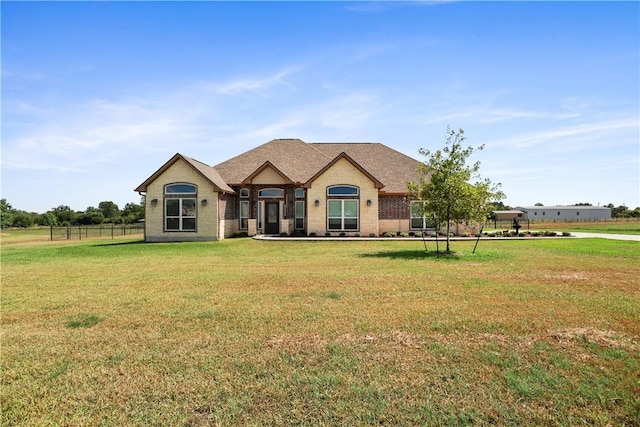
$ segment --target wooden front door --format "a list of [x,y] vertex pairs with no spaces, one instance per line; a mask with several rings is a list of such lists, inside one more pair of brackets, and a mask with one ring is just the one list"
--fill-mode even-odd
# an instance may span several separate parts
[[265,234],[279,234],[280,230],[279,225],[279,201],[273,202],[265,202]]

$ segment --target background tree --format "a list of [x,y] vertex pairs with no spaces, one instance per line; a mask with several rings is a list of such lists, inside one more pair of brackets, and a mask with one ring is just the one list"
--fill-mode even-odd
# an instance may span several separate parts
[[56,218],[58,225],[65,226],[74,225],[76,221],[77,214],[69,206],[61,205],[55,208],[50,211]]
[[121,221],[121,217],[120,212],[118,205],[111,201],[103,201],[99,203],[98,208],[102,213],[104,217],[107,222],[118,223]]
[[101,209],[99,209],[92,207],[88,207],[85,212],[79,215],[77,219],[78,223],[82,225],[88,225],[101,224],[105,222],[105,218]]
[[31,214],[25,211],[18,210],[14,214],[13,223],[13,227],[27,228],[34,225],[34,220],[35,214]]
[[422,201],[421,208],[423,216],[435,223],[437,228],[443,223],[446,227],[446,251],[450,252],[450,228],[452,224],[460,223],[465,225],[474,224],[486,220],[490,213],[493,204],[505,198],[505,194],[500,189],[500,184],[494,184],[488,179],[482,180],[479,175],[480,162],[475,162],[472,166],[466,163],[475,150],[482,150],[484,146],[474,148],[470,146],[466,147],[462,145],[466,138],[462,129],[455,131],[448,127],[445,147],[434,152],[424,149],[418,150],[426,159],[420,167],[420,172],[424,175],[419,182],[408,182],[408,193],[415,199]]
[[0,199],[0,225],[2,229],[12,227],[14,219],[13,215],[14,211],[11,205],[7,201],[6,199]]
[[127,203],[122,211],[122,218],[125,223],[130,224],[136,223],[143,219],[145,214],[145,209],[143,204]]

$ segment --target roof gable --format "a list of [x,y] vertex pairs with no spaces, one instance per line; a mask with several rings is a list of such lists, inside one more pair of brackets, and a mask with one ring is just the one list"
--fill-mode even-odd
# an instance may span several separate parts
[[297,139],[275,139],[214,166],[226,182],[231,185],[240,185],[249,177],[254,176],[267,162],[275,169],[293,183],[304,183],[332,158],[322,153],[309,144]]
[[382,183],[375,177],[345,153],[343,151],[325,166],[321,169],[303,185],[308,188],[316,179],[322,175],[329,169],[342,159],[347,161],[357,169],[364,175],[374,183],[375,188],[381,189],[385,185]]
[[333,158],[342,152],[346,153],[349,157],[364,169],[377,178],[384,186],[381,190],[381,194],[403,194],[407,192],[407,182],[411,181],[418,182],[422,176],[419,170],[421,162],[380,143],[312,143],[315,148]]
[[[266,161],[265,163],[253,172],[253,173],[243,180],[242,184],[250,184],[264,172],[272,171],[281,178],[284,182],[289,184],[292,183],[291,179],[283,173],[269,161]],[[267,184],[273,184],[272,182]]]
[[234,193],[233,189],[229,187],[220,175],[214,168],[194,159],[184,156],[178,152],[168,161],[146,180],[133,191],[142,192],[146,191],[148,186],[178,161],[182,160],[200,174],[204,178],[212,184],[217,191],[221,192]]

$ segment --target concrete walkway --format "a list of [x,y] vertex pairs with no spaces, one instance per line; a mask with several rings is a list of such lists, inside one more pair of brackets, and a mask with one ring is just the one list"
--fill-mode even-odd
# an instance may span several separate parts
[[601,238],[615,240],[623,240],[640,241],[640,235],[611,234],[600,233],[580,232],[571,232],[571,235],[577,238]]
[[[402,241],[422,241],[424,238],[412,237],[340,237],[336,236],[328,237],[282,237],[274,235],[257,235],[252,238],[258,240],[287,241],[297,240],[302,241],[391,241],[395,240]],[[616,240],[628,240],[640,242],[640,235],[609,234],[599,233],[571,232],[571,237],[548,237],[544,236],[532,237],[526,237],[522,236],[518,237],[490,237],[484,236],[480,239],[484,241],[489,240],[534,240],[566,238],[602,238]],[[474,237],[469,237],[465,238],[457,237],[452,237],[450,241],[472,241],[477,239]],[[434,237],[428,237],[423,240],[430,242],[437,240]],[[446,241],[446,237],[440,237],[441,242]]]

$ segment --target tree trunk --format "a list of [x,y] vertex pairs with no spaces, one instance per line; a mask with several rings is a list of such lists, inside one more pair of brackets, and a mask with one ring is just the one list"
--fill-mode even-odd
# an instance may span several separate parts
[[447,222],[447,227],[446,246],[446,252],[449,253],[450,251],[450,222]]

